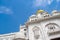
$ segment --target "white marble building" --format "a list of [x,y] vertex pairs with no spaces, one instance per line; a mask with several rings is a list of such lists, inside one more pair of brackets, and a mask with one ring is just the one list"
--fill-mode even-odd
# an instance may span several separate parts
[[51,15],[46,12],[42,10],[39,10],[36,12],[37,13],[29,17],[28,21],[24,24],[26,25],[20,25],[20,31],[18,32],[6,34],[0,35],[0,40],[60,40],[60,12],[56,10],[52,11],[51,14]]

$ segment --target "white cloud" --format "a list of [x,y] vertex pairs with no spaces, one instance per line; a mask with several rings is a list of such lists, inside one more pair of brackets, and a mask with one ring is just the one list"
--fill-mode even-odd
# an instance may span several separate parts
[[0,6],[0,13],[11,14],[13,13],[11,9],[3,6]]
[[42,0],[37,0],[33,1],[33,6],[41,6],[42,2]]
[[58,2],[60,2],[60,0],[55,0]]
[[33,6],[37,7],[42,6],[44,7],[51,4],[53,1],[54,0],[34,0],[33,2]]
[[37,6],[41,5],[42,4],[42,0],[36,0],[34,4]]
[[12,14],[13,12],[12,13],[11,9],[7,8],[3,11],[8,14]]
[[51,4],[53,0],[48,0],[48,4],[50,5]]

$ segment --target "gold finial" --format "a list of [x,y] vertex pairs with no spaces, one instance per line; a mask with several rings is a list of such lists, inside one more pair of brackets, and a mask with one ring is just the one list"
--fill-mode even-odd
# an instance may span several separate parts
[[44,10],[39,10],[38,9],[37,14],[44,12]]

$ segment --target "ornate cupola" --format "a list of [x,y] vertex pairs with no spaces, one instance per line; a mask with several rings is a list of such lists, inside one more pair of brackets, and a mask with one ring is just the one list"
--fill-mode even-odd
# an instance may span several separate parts
[[42,18],[42,16],[44,12],[44,10],[37,10],[36,14],[38,18]]
[[38,10],[37,13],[36,13],[39,18],[44,18],[49,16],[51,15],[47,14],[49,13],[43,10]]

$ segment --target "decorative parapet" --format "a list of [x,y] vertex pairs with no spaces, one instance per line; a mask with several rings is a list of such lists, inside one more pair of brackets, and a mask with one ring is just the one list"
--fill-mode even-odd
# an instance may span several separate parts
[[58,18],[60,18],[60,14],[58,15],[56,15],[44,18],[39,19],[39,17],[37,20],[31,21],[26,22],[26,25],[34,23],[36,23],[47,20]]

